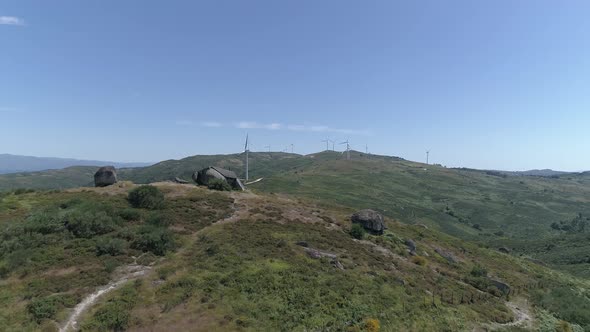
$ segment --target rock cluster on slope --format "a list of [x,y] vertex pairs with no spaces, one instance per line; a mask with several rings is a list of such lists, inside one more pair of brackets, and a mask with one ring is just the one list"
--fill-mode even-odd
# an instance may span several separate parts
[[379,235],[383,234],[384,230],[386,229],[382,215],[375,211],[370,209],[366,209],[358,211],[351,216],[351,222],[361,224],[368,232]]

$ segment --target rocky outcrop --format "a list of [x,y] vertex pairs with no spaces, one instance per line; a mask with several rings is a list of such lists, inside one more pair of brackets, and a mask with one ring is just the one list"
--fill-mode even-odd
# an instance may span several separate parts
[[174,182],[181,184],[188,184],[189,182],[178,177],[175,177],[174,180]]
[[336,255],[311,248],[307,247],[303,247],[305,251],[309,257],[314,259],[327,258],[329,259],[331,264],[335,267],[341,270],[345,270],[343,266],[339,261]]
[[444,258],[449,262],[452,263],[458,263],[459,261],[459,259],[454,255],[450,252],[442,249],[440,248],[435,248],[435,252]]
[[106,166],[99,168],[99,169],[94,175],[94,179],[95,187],[104,187],[117,183],[117,176],[116,169],[112,166]]
[[494,279],[490,278],[489,281],[490,279],[491,284],[504,293],[509,293],[511,289],[511,287],[507,284],[501,281]]
[[408,238],[405,242],[405,244],[408,248],[409,252],[411,255],[415,255],[416,251],[416,244],[413,240],[409,239]]
[[375,211],[370,209],[364,209],[366,210],[361,210],[355,213],[351,216],[351,221],[354,223],[360,224],[369,232],[376,235],[382,235],[385,229],[386,229],[382,215]]

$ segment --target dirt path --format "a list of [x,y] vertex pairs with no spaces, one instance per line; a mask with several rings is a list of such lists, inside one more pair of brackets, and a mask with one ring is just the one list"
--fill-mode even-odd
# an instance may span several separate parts
[[108,284],[99,288],[94,292],[86,297],[75,307],[59,330],[60,332],[77,331],[78,329],[78,322],[81,316],[91,308],[101,297],[118,288],[128,281],[142,277],[146,275],[151,270],[150,266],[139,265],[135,263],[126,266],[120,267],[114,273],[116,277]]
[[492,325],[492,329],[496,329],[504,327],[520,327],[529,330],[533,328],[534,317],[531,313],[531,308],[529,303],[527,299],[523,298],[517,298],[512,301],[506,303],[507,307],[514,313],[515,320],[511,322],[502,324],[496,323]]

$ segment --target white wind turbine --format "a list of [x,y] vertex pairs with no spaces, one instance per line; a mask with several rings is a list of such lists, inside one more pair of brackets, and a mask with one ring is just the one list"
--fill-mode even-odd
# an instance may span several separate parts
[[350,160],[350,147],[348,138],[345,142],[341,142],[340,145],[345,144],[346,144],[346,150],[347,156],[347,160]]
[[246,139],[245,144],[245,146],[244,150],[246,155],[246,181],[250,180],[249,179],[249,154],[248,137],[248,133]]

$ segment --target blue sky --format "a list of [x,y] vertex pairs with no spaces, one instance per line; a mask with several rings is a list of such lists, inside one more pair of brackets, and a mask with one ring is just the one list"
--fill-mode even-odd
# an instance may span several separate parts
[[426,148],[431,150],[431,160],[444,165],[502,169],[554,168],[564,170],[590,170],[590,1],[314,1],[59,1],[3,0],[0,4],[0,153],[126,161],[155,161],[192,155],[240,152],[246,133],[250,135],[253,150],[282,150],[293,143],[295,153],[312,153],[326,148],[321,141],[327,137],[340,142],[348,138],[355,149],[396,156],[423,162]]

